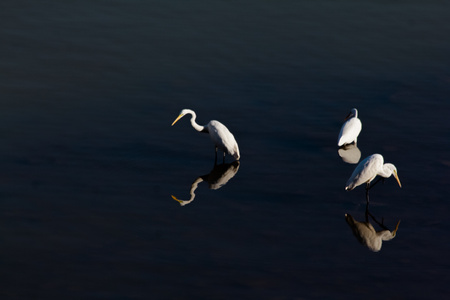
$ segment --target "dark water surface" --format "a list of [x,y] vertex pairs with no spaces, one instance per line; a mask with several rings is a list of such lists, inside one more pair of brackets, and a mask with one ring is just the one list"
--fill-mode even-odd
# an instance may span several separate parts
[[[450,171],[450,2],[444,1],[151,1],[16,1],[0,3],[0,124],[0,270],[0,299],[445,299],[450,293],[450,233],[448,200]],[[345,193],[344,186],[355,166],[344,162],[338,155],[337,136],[344,117],[352,107],[358,108],[363,127],[358,143],[362,158],[377,152],[397,166],[403,188],[399,188],[392,177],[372,190],[370,212],[392,230],[401,219],[396,238],[383,244],[380,252],[373,252],[359,243],[343,216],[348,213],[361,222],[365,217],[364,187]],[[194,201],[182,206],[171,198],[190,199],[191,183],[211,171],[214,164],[214,147],[207,136],[193,131],[186,117],[170,127],[182,107],[196,110],[200,125],[214,118],[226,124],[238,141],[242,157],[236,174],[222,188],[210,189],[207,182],[198,182]]]

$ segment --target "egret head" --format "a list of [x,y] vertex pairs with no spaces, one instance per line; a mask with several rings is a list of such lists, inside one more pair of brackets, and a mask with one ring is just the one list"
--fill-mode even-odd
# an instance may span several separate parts
[[171,125],[172,126],[185,115],[189,113],[191,113],[192,115],[193,111],[189,109],[183,109],[175,120]]
[[397,172],[396,168],[393,172],[393,174],[398,183],[401,189],[402,186],[397,173]]
[[402,186],[400,181],[398,175],[396,167],[392,164],[391,163],[387,163],[383,166],[389,170],[390,174],[388,172],[388,178],[391,175],[393,175],[397,181],[401,189]]
[[358,109],[355,108],[351,109],[351,110],[344,120],[347,120],[353,117],[357,117],[357,110]]

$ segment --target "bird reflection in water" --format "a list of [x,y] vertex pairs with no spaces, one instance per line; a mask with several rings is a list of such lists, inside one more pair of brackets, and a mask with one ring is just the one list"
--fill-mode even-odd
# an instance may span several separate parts
[[[369,248],[371,251],[376,252],[380,251],[382,246],[382,241],[388,241],[394,239],[400,223],[399,220],[394,230],[390,231],[383,223],[383,218],[381,223],[377,221],[375,217],[370,213],[367,204],[365,214],[365,222],[361,222],[357,221],[349,214],[345,214],[345,218],[348,224],[352,228],[353,233],[360,243]],[[372,220],[382,228],[382,230],[376,231],[372,224],[369,221],[369,215],[372,219]]]
[[358,147],[354,144],[348,144],[343,146],[342,146],[338,149],[338,153],[339,155],[345,163],[352,164],[357,164],[359,161],[361,157],[361,152]]
[[195,198],[195,191],[200,183],[204,181],[208,182],[210,189],[215,190],[219,189],[226,184],[229,180],[235,176],[238,170],[240,165],[239,161],[235,161],[231,163],[215,164],[213,169],[209,174],[197,177],[194,181],[191,186],[190,193],[190,200],[181,200],[172,195],[172,198],[180,203],[181,206],[191,203]]

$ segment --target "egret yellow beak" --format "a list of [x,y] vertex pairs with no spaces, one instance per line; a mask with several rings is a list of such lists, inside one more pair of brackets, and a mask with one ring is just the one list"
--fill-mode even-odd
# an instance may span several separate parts
[[401,189],[402,186],[397,173],[398,172],[394,171],[393,174],[397,181]]
[[398,229],[399,228],[400,220],[399,220],[396,226],[396,227],[392,233],[393,236],[395,236]]
[[172,126],[180,119],[184,116],[184,114],[180,114],[171,125]]
[[171,195],[172,198],[177,201],[181,204],[183,201],[176,198],[175,196]]

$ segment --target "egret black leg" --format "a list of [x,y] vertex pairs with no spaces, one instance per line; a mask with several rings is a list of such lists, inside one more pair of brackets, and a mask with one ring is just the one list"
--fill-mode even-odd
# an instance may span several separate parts
[[374,186],[379,182],[382,181],[384,184],[384,179],[383,177],[379,177],[373,184],[369,184],[368,182],[369,187],[368,188],[370,189]]
[[367,205],[368,205],[370,201],[369,200],[369,191],[371,187],[370,184],[370,183],[369,181],[366,185],[366,201]]
[[226,153],[224,150],[223,155],[223,165],[225,163],[225,159]]

